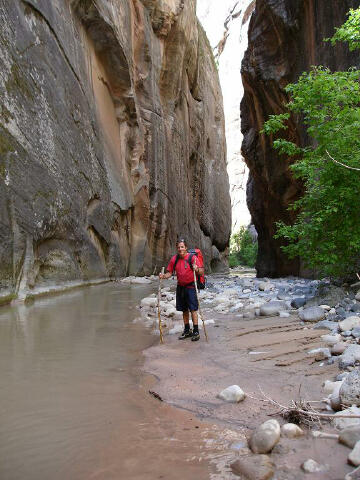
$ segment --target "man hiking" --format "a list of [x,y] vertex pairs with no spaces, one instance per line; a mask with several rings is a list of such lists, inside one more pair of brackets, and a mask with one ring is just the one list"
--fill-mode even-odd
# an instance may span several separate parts
[[[191,337],[192,341],[197,341],[200,337],[198,326],[198,302],[194,282],[194,270],[198,276],[204,275],[204,271],[202,258],[188,252],[188,248],[185,240],[182,238],[177,241],[176,245],[178,254],[172,257],[167,267],[165,274],[160,273],[158,277],[167,279],[171,277],[175,270],[177,278],[176,301],[176,309],[183,312],[184,330],[179,340],[185,339]],[[193,330],[190,329],[189,318],[189,310],[191,314],[193,326]],[[191,267],[189,262],[191,258]]]

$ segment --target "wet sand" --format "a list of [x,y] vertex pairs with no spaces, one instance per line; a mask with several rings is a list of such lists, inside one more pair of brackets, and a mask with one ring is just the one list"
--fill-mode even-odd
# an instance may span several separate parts
[[[286,423],[277,413],[279,409],[264,401],[261,390],[270,398],[286,406],[293,399],[320,400],[325,396],[322,390],[323,380],[332,378],[339,372],[336,365],[321,365],[306,355],[308,350],[322,346],[319,336],[328,331],[305,329],[295,314],[287,318],[273,317],[257,317],[253,319],[240,319],[233,315],[217,315],[209,309],[204,309],[205,317],[215,319],[216,324],[207,326],[209,343],[205,342],[204,334],[196,344],[188,340],[178,341],[176,335],[166,335],[165,344],[151,347],[146,352],[145,370],[159,378],[155,388],[168,404],[192,412],[199,418],[232,432],[223,443],[222,457],[219,463],[218,478],[231,479],[240,478],[231,473],[229,464],[247,451],[241,449],[243,440],[259,424],[274,416],[282,423]],[[306,436],[299,439],[282,439],[270,455],[276,465],[276,473],[274,477],[278,480],[295,480],[308,478],[332,480],[342,479],[352,468],[346,465],[349,449],[332,440],[313,438],[308,429]],[[237,383],[249,396],[239,404],[226,403],[216,397],[223,388]],[[299,468],[308,457],[329,466],[329,472],[307,475]],[[323,430],[329,432],[334,432],[329,423],[324,423]],[[236,453],[236,441],[239,447]]]

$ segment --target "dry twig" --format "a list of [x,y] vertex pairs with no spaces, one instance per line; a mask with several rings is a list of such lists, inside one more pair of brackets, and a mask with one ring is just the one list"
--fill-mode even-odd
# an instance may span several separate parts
[[346,168],[351,170],[360,171],[360,168],[352,167],[342,163],[332,157],[327,150],[325,150],[330,159],[335,163]]
[[259,389],[264,398],[263,400],[277,407],[280,410],[271,415],[279,414],[290,423],[303,424],[309,427],[316,423],[321,427],[321,420],[336,418],[360,418],[360,415],[323,414],[316,411],[311,405],[312,402],[301,399],[297,401],[292,400],[289,406],[283,405],[267,396],[262,390],[259,385]]

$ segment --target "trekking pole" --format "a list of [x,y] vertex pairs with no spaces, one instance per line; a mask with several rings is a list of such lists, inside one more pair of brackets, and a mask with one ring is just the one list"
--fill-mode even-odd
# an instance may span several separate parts
[[[206,342],[208,342],[208,338],[205,325],[204,319],[200,305],[198,290],[197,285],[197,281],[195,269],[193,270],[194,276],[194,282],[198,304],[199,311],[202,322],[205,335],[206,339]],[[194,263],[196,267],[196,258],[194,258]]]
[[[163,337],[161,321],[160,309],[161,293],[161,286],[162,278],[159,278],[158,298],[158,318],[160,337],[160,343],[163,344]],[[164,268],[163,266],[161,273],[164,274]]]

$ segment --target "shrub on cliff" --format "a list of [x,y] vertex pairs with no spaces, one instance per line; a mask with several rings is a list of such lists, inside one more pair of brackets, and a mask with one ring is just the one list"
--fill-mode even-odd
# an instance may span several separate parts
[[232,235],[230,241],[230,245],[229,266],[232,267],[240,265],[254,267],[255,265],[257,254],[257,241],[254,241],[251,235],[246,227],[242,226],[237,232]]
[[[319,65],[302,74],[296,84],[289,84],[286,89],[292,99],[286,106],[286,112],[280,115],[272,115],[264,125],[264,134],[271,135],[287,127],[287,122],[292,114],[303,122],[310,138],[309,145],[305,147],[300,146],[291,141],[279,138],[272,143],[279,153],[295,157],[295,163],[290,167],[296,177],[304,181],[305,195],[289,207],[298,214],[293,225],[287,225],[282,222],[278,222],[276,238],[286,239],[288,244],[282,248],[291,259],[299,255],[307,266],[327,275],[345,275],[357,272],[360,255],[360,90],[359,82],[360,71],[353,68],[348,71],[333,72]],[[330,42],[347,41],[351,49],[360,48],[360,9],[350,11],[348,21],[337,30]]]

